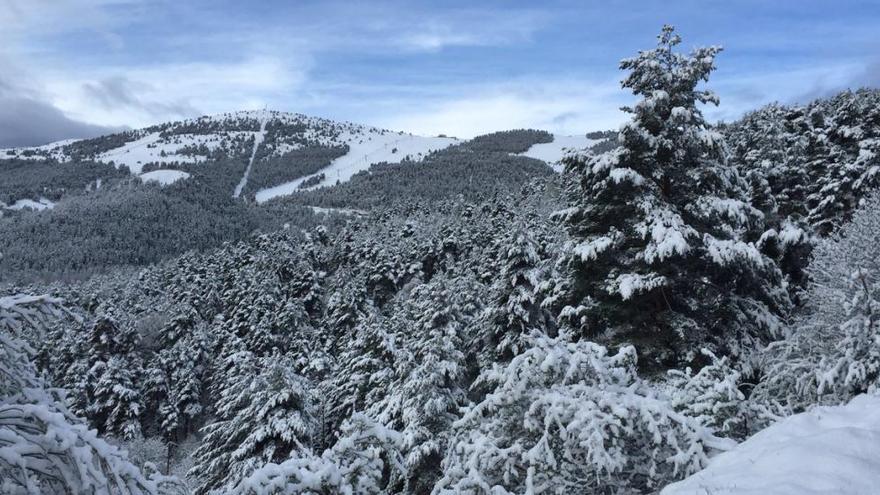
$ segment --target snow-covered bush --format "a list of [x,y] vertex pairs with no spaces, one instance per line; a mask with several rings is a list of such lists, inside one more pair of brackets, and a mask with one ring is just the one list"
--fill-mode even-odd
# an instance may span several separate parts
[[839,233],[817,245],[814,259],[808,269],[812,282],[806,297],[805,311],[796,322],[793,333],[788,339],[770,346],[764,354],[764,379],[756,389],[756,399],[783,412],[802,410],[816,403],[831,404],[844,403],[859,393],[876,391],[880,385],[880,196],[875,196],[865,201]]
[[726,356],[720,358],[707,350],[702,351],[711,360],[711,364],[704,366],[696,373],[689,367],[684,370],[669,370],[666,383],[673,408],[689,416],[699,419],[701,423],[724,435],[739,438],[744,436],[750,412],[745,396],[740,390],[742,379],[742,372],[732,366],[730,358]]
[[435,488],[435,493],[511,494],[516,493],[605,493],[654,489],[666,481],[685,476],[703,467],[713,449],[728,449],[734,442],[716,437],[700,416],[676,410],[669,396],[657,387],[637,377],[635,348],[628,346],[611,355],[604,347],[588,342],[569,343],[542,335],[530,337],[531,347],[504,367],[498,365],[482,374],[478,381],[491,384],[495,389],[483,401],[470,408],[454,426],[456,435],[444,462],[444,475]]

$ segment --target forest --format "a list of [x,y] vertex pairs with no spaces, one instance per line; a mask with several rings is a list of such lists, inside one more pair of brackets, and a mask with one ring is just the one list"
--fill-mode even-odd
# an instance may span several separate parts
[[[203,167],[180,165],[195,177],[162,188],[91,165],[81,178],[59,179],[59,187],[81,189],[96,176],[106,177],[105,186],[60,203],[50,215],[15,213],[0,219],[0,420],[0,492],[126,494],[651,494],[706,467],[711,459],[786,418],[819,406],[844,405],[880,384],[880,89],[849,90],[802,105],[769,104],[728,123],[709,123],[704,108],[721,102],[708,86],[721,49],[713,46],[682,51],[679,34],[665,25],[655,46],[621,62],[622,88],[636,99],[619,131],[595,133],[600,145],[567,154],[562,174],[518,153],[553,137],[543,131],[518,130],[487,135],[430,154],[420,162],[377,165],[336,186],[301,191],[260,205],[228,196],[246,163],[236,154],[214,163],[236,173],[208,174]],[[303,174],[317,170],[338,148],[304,152]],[[315,215],[311,206],[366,210],[362,215]],[[282,154],[265,173],[291,178]]]

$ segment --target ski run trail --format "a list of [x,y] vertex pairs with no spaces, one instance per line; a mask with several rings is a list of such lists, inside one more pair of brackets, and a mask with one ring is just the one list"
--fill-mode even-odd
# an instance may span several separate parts
[[243,190],[247,183],[248,178],[252,168],[256,153],[260,145],[263,141],[265,137],[265,130],[268,119],[268,112],[264,111],[261,120],[260,132],[254,135],[254,144],[248,165],[241,180],[238,185],[237,185],[233,194],[233,198],[239,198]]

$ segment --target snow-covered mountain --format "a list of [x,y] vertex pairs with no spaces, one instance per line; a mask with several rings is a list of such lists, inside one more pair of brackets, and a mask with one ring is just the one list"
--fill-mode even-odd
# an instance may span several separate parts
[[[166,185],[190,176],[194,165],[204,164],[208,167],[218,160],[234,158],[247,162],[232,194],[237,199],[246,188],[253,172],[262,177],[257,185],[251,184],[250,194],[259,203],[300,190],[309,190],[348,181],[352,176],[379,163],[399,163],[405,160],[419,161],[430,153],[463,142],[457,138],[443,136],[421,136],[348,122],[341,122],[294,113],[265,110],[226,113],[166,123],[86,140],[65,140],[36,147],[0,149],[0,159],[54,160],[60,163],[91,161],[125,167],[143,180]],[[535,144],[517,155],[543,160],[559,172],[559,162],[568,150],[592,146],[600,140],[579,136],[554,135],[552,141]],[[324,163],[309,167],[290,167],[302,158],[297,154],[310,149],[337,149],[341,151]],[[229,173],[219,167],[217,173]],[[270,164],[273,159],[284,163]]]
[[336,182],[345,182],[358,172],[380,162],[397,163],[406,158],[417,160],[429,153],[459,142],[455,137],[425,137],[347,122],[340,122],[293,113],[261,110],[226,113],[167,123],[87,140],[67,140],[36,147],[0,150],[0,158],[35,159],[52,159],[62,162],[89,160],[128,167],[132,174],[142,175],[146,165],[151,165],[150,175],[144,175],[143,179],[165,182],[171,177],[179,179],[183,174],[153,173],[180,164],[195,164],[207,162],[220,157],[239,156],[249,157],[248,167],[236,191],[240,194],[252,169],[272,157],[280,157],[293,151],[311,147],[344,147],[347,151],[317,172],[281,182],[258,192],[256,196],[261,202],[296,190],[303,181],[309,180],[312,188]]

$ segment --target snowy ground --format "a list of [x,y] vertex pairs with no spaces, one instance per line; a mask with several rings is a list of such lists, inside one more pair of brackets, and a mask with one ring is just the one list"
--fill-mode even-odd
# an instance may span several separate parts
[[809,412],[792,416],[758,433],[733,449],[712,459],[707,468],[680,482],[671,485],[662,490],[661,495],[802,495],[837,494],[866,495],[880,493],[880,397],[863,395],[855,398],[848,405],[835,407],[818,407]]
[[261,123],[259,133],[255,135],[253,147],[251,153],[247,167],[240,182],[236,187],[233,194],[233,198],[238,198],[246,185],[249,176],[251,172],[256,154],[260,144],[264,141],[266,133],[266,126],[268,119],[268,113],[264,112],[259,119]]
[[337,213],[347,215],[364,215],[368,213],[363,210],[343,208],[331,208],[312,206],[308,206],[312,211],[317,214],[324,214]]
[[581,149],[588,148],[602,140],[589,139],[582,135],[578,136],[553,135],[554,139],[551,143],[540,143],[532,146],[520,155],[529,157],[544,161],[556,171],[561,171],[562,167],[559,163],[569,149]]
[[255,196],[258,204],[279,196],[289,195],[298,190],[299,184],[315,175],[325,173],[325,180],[310,189],[347,181],[358,172],[369,169],[371,165],[382,162],[398,163],[408,156],[416,161],[431,152],[442,149],[458,142],[456,138],[424,137],[384,131],[376,129],[369,129],[364,132],[353,133],[349,131],[340,134],[338,140],[347,143],[351,149],[347,154],[332,161],[330,165],[315,174],[307,176],[276,186],[258,191]]
[[140,174],[140,178],[145,182],[156,182],[165,185],[171,184],[179,180],[190,177],[189,173],[177,170],[163,169]]
[[66,157],[63,152],[63,146],[79,141],[76,139],[68,139],[56,142],[40,146],[19,148],[0,149],[0,159],[8,159],[12,158],[23,159],[38,159],[53,158],[59,161],[64,161]]
[[0,207],[12,210],[18,210],[29,209],[37,211],[40,211],[54,208],[55,203],[45,198],[40,198],[38,202],[30,199],[21,199],[10,205],[6,205],[0,201]]
[[124,165],[128,167],[132,174],[140,174],[144,165],[148,163],[168,163],[172,162],[197,163],[205,160],[205,158],[197,155],[185,155],[178,152],[187,145],[196,146],[203,144],[210,149],[220,144],[216,135],[181,135],[170,138],[162,138],[158,132],[148,134],[141,138],[129,142],[119,147],[100,154],[96,157],[97,161],[108,162],[113,161],[117,167]]

